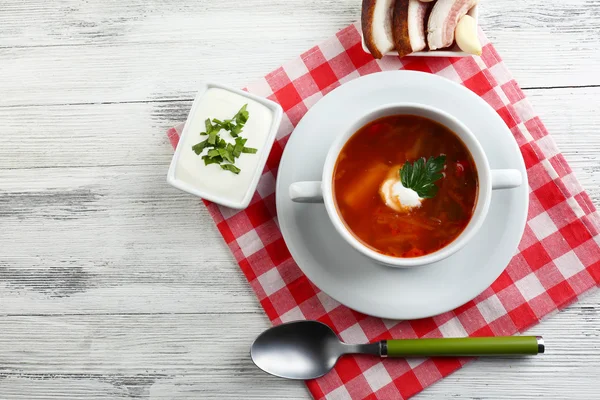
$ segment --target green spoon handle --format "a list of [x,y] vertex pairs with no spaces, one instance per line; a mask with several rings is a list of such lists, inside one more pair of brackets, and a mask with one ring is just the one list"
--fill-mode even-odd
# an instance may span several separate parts
[[381,347],[381,355],[392,357],[451,356],[479,356],[502,355],[533,355],[544,352],[544,343],[542,337],[530,336],[509,336],[507,337],[490,337],[456,338],[414,339],[392,340],[383,341]]

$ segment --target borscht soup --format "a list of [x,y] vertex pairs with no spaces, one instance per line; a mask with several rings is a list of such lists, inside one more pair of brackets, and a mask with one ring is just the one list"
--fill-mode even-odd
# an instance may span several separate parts
[[333,193],[338,212],[350,232],[365,245],[380,253],[395,257],[418,257],[432,253],[446,246],[458,237],[468,224],[473,214],[478,194],[478,178],[474,162],[466,146],[457,135],[445,126],[427,118],[411,115],[393,115],[370,122],[355,133],[344,146],[338,156],[333,175]]

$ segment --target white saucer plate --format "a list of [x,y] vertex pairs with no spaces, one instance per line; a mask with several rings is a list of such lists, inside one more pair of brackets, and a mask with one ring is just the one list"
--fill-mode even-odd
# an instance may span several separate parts
[[[525,165],[516,141],[503,121],[487,103],[471,91],[447,79],[425,73],[409,71],[390,71],[373,74],[353,80],[332,91],[311,108],[300,122],[287,143],[278,172],[276,203],[280,227],[287,245],[295,261],[311,281],[324,292],[346,306],[362,313],[387,319],[419,319],[449,311],[471,300],[487,288],[504,270],[515,253],[525,226],[528,208],[528,188]],[[381,105],[402,102],[420,103],[448,112],[463,122],[477,137],[485,151],[492,168],[508,168],[521,170],[525,183],[517,189],[494,191],[489,213],[478,235],[461,250],[445,260],[429,265],[407,269],[386,267],[372,261],[355,250],[341,238],[330,221],[323,204],[293,204],[288,195],[289,184],[299,181],[320,180],[327,151],[335,136],[349,127],[357,117]]]

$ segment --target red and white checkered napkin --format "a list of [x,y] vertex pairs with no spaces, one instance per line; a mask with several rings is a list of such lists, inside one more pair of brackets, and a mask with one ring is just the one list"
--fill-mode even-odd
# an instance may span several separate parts
[[[407,58],[387,57],[377,61],[363,51],[357,25],[351,25],[320,45],[315,47],[246,88],[250,92],[279,102],[284,110],[283,122],[251,205],[244,212],[206,203],[210,213],[273,324],[300,319],[316,319],[334,328],[344,341],[357,343],[392,338],[510,335],[526,330],[545,316],[567,306],[585,292],[600,284],[599,215],[560,152],[491,44],[482,36],[484,51],[481,58]],[[311,106],[332,89],[361,75],[396,69],[418,70],[436,74],[463,84],[487,101],[504,120],[518,142],[527,167],[530,187],[530,205],[527,225],[517,253],[503,274],[478,297],[453,311],[431,318],[413,321],[391,321],[367,316],[349,309],[329,297],[310,282],[291,258],[276,222],[275,197],[275,179],[283,149],[294,127]],[[430,359],[417,361],[356,356],[341,359],[333,371],[321,378],[306,382],[310,391],[316,399],[406,399],[462,366],[467,359]],[[176,146],[180,126],[169,131],[171,142]]]

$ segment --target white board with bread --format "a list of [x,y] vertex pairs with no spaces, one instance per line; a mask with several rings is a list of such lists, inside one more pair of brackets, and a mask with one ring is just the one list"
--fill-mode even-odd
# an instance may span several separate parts
[[478,8],[479,0],[362,0],[361,26],[363,34],[363,49],[377,58],[381,58],[386,55],[403,56],[451,57],[461,57],[475,55],[481,55],[482,51],[477,32]]

